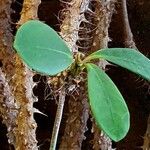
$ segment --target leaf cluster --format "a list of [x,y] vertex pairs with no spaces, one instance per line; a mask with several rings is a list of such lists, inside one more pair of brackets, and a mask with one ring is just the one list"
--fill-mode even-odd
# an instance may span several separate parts
[[[19,55],[28,66],[32,69],[40,73],[53,76],[67,69],[74,69],[73,65],[78,63],[78,70],[83,70],[84,68],[87,70],[88,78],[87,76],[88,88],[88,93],[90,106],[94,117],[96,121],[98,126],[114,141],[118,141],[124,138],[129,130],[130,122],[130,116],[128,108],[121,94],[114,83],[109,77],[101,68],[91,62],[95,59],[103,59],[127,69],[150,81],[150,60],[138,51],[133,49],[123,48],[108,48],[99,50],[93,53],[82,60],[77,57],[73,57],[71,51],[66,44],[54,30],[47,25],[39,21],[28,21],[19,28],[16,35],[14,43],[14,47]],[[79,57],[79,54],[75,55]]]

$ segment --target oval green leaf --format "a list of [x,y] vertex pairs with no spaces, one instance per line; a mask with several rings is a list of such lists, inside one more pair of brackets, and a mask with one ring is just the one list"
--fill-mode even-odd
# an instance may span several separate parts
[[91,109],[95,119],[98,125],[112,140],[117,141],[123,139],[126,135],[129,129],[130,123],[130,117],[128,109],[126,104],[122,96],[117,88],[110,78],[109,78],[105,72],[101,70],[97,65],[87,63],[86,66],[88,73],[88,92],[90,103]]
[[14,43],[14,47],[20,56],[29,67],[38,72],[48,75],[54,75],[66,69],[71,65],[73,61],[73,57],[71,52],[65,43],[55,31],[47,25],[39,21],[33,20],[27,22],[20,27],[17,32]]
[[141,53],[138,51],[133,49],[127,48],[106,48],[108,49],[103,49],[93,53],[89,56],[88,57],[91,61],[91,59],[102,58],[107,60],[111,62],[129,70],[137,74],[138,74],[149,81],[150,79],[150,60]]

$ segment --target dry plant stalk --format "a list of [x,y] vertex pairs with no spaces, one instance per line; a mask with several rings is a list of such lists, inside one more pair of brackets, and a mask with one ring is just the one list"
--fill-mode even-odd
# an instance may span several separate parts
[[1,0],[0,3],[0,60],[2,64],[2,66],[0,70],[0,114],[3,120],[3,123],[6,125],[8,133],[7,135],[8,139],[8,142],[13,145],[15,145],[15,142],[14,129],[16,126],[16,122],[15,122],[18,112],[18,107],[15,103],[15,101],[14,97],[12,93],[13,87],[14,89],[11,78],[12,79],[14,75],[14,63],[13,56],[14,54],[12,48],[12,35],[10,31],[10,27],[11,28],[9,23],[10,19],[10,10],[11,2],[8,0]]
[[[33,115],[34,111],[33,107],[33,103],[35,100],[32,96],[32,89],[33,85],[32,80],[32,74],[24,65],[18,56],[14,52],[11,48],[12,46],[12,36],[9,32],[11,28],[9,24],[10,18],[10,11],[9,13],[11,3],[7,0],[2,0],[0,3],[0,18],[1,22],[0,27],[0,35],[1,39],[0,46],[1,49],[0,54],[0,60],[2,60],[3,65],[0,78],[1,80],[1,94],[0,92],[1,97],[0,102],[2,103],[2,107],[0,109],[3,121],[6,125],[8,130],[8,134],[9,142],[14,145],[16,150],[37,150],[37,143],[35,131],[36,129],[36,124]],[[37,19],[37,12],[40,1],[25,0],[24,3],[20,21],[19,22],[20,25],[30,19]]]
[[[109,38],[108,31],[110,24],[113,12],[114,12],[115,2],[116,2],[115,0],[109,1],[111,0],[107,0],[104,2],[100,2],[99,0],[95,0],[95,19],[96,17],[95,25],[97,26],[96,30],[93,35],[93,44],[91,48],[91,51],[95,51],[100,49],[107,48],[108,46]],[[99,66],[103,69],[105,70],[106,65],[110,64],[107,61],[103,60],[101,61],[99,61]]]
[[16,125],[16,122],[15,122],[17,114],[18,114],[18,108],[16,104],[15,105],[14,95],[13,97],[12,92],[9,85],[7,80],[3,72],[0,69],[0,107],[1,105],[0,110],[0,115],[2,116],[3,122],[6,125],[8,133],[7,135],[8,137],[8,142],[13,145],[15,145],[15,139],[14,132],[13,130]]
[[[62,150],[67,148],[71,150],[76,149],[76,150],[81,149],[82,143],[82,142],[85,138],[84,134],[86,130],[87,121],[89,117],[88,112],[88,107],[87,98],[85,90],[86,89],[85,85],[81,82],[79,87],[77,87],[78,85],[71,83],[69,85],[68,91],[69,90],[71,89],[69,98],[70,97],[67,101],[68,105],[69,114],[66,120],[66,125],[64,130],[64,134],[61,141],[59,149]],[[62,37],[66,42],[73,53],[78,52],[78,47],[76,43],[79,38],[78,33],[80,29],[80,26],[81,22],[85,22],[87,21],[84,15],[84,12],[87,11],[90,1],[91,0],[73,0],[68,2],[64,1],[60,0],[65,6],[64,10],[60,13],[63,17],[63,19],[62,23],[60,27],[61,31],[60,33]],[[73,89],[70,87],[74,87]]]
[[68,109],[69,111],[67,115],[66,123],[64,131],[64,135],[63,135],[59,149],[62,150],[66,149],[75,150],[73,149],[79,150],[81,149],[82,143],[85,138],[84,134],[87,129],[86,124],[87,126],[87,121],[89,117],[89,113],[88,115],[89,110],[89,106],[87,102],[87,96],[86,98],[87,93],[85,92],[85,88],[84,83],[80,82],[79,87],[75,87],[77,88],[72,90],[74,91],[70,91],[68,102]]
[[[33,74],[32,73],[23,63],[22,61],[16,53],[15,58],[15,75],[13,79],[12,80],[14,84],[15,89],[14,89],[13,93],[15,97],[16,102],[19,107],[19,112],[17,117],[16,120],[17,127],[15,128],[16,146],[15,144],[16,150],[36,150],[38,149],[37,145],[36,134],[36,128],[37,126],[35,121],[33,117],[34,112],[33,103],[34,103],[36,99],[33,97],[32,93],[32,89],[34,85],[32,79]],[[37,15],[38,7],[40,3],[40,0],[24,0],[23,7],[20,20],[17,24],[21,25],[27,21],[32,19],[36,19],[38,18]]]
[[32,150],[30,149],[36,150],[37,148],[36,134],[35,133],[36,127],[36,123],[34,119],[33,118],[33,112],[34,114],[33,107],[33,103],[35,100],[30,96],[32,98],[28,99],[29,98],[27,94],[27,93],[31,92],[26,90],[30,90],[32,93],[32,88],[30,89],[30,87],[28,85],[28,89],[27,89],[26,85],[30,83],[27,83],[26,75],[27,76],[29,76],[24,65],[18,56],[16,54],[15,59],[15,75],[12,81],[14,85],[13,95],[14,95],[16,102],[17,106],[19,107],[18,112],[18,114],[16,120],[16,125],[17,125],[14,131],[15,131],[14,133],[16,138],[15,149],[18,150],[25,150],[27,149]]
[[58,135],[61,121],[63,113],[64,103],[65,103],[66,91],[65,87],[62,87],[60,92],[59,95],[59,99],[56,115],[54,125],[51,139],[50,146],[49,150],[55,150],[56,148]]
[[73,52],[77,52],[78,50],[78,45],[77,47],[76,43],[79,38],[78,34],[81,22],[85,22],[87,21],[84,15],[84,12],[88,10],[88,5],[89,7],[90,0],[72,0],[69,2],[65,2],[67,1],[59,0],[66,5],[66,9],[65,7],[63,11],[62,9],[61,15],[64,17],[62,23],[60,27],[61,31],[60,33],[62,37],[67,43],[69,47],[72,51]]
[[124,43],[125,47],[130,48],[138,49],[137,48],[133,38],[133,34],[131,30],[128,17],[127,6],[126,0],[119,0],[121,9],[121,13],[120,11],[122,17],[121,19],[123,23],[123,31]]
[[[108,31],[110,24],[113,12],[114,12],[115,1],[114,0],[110,1],[110,0],[103,1],[95,0],[95,11],[94,11],[96,18],[95,24],[97,27],[97,28],[93,35],[93,44],[91,50],[92,51],[99,50],[97,49],[107,48],[108,46],[109,38]],[[99,128],[96,126],[94,120],[93,122],[93,126],[92,131],[94,135],[93,144],[93,149],[95,150],[99,149],[104,150],[111,150],[112,148],[112,144],[110,139],[101,131],[101,134]],[[99,66],[104,70],[105,70],[106,65],[110,64],[106,61],[101,60],[101,61],[98,62]]]
[[95,24],[97,27],[97,28],[93,36],[94,36],[93,41],[93,45],[91,49],[94,51],[99,50],[97,49],[107,48],[109,40],[108,31],[108,29],[110,25],[111,19],[114,9],[114,5],[115,1],[114,0],[110,1],[111,0],[106,0],[105,2],[97,0],[93,1],[95,2],[95,12],[94,10],[96,20],[95,23]]
[[39,4],[40,6],[41,0],[24,0],[23,4],[23,8],[22,8],[20,20],[19,19],[18,25],[22,25],[24,23],[29,20],[36,19],[38,19],[38,13],[37,15],[38,9]]

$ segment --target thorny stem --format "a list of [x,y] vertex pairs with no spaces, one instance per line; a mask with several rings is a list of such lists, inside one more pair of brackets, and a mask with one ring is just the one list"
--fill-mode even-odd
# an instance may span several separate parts
[[62,87],[62,88],[59,95],[59,101],[56,114],[55,120],[53,128],[52,135],[51,139],[50,146],[49,150],[55,150],[56,148],[57,141],[59,130],[62,117],[63,111],[65,100],[65,94],[66,96],[65,91],[65,87]]

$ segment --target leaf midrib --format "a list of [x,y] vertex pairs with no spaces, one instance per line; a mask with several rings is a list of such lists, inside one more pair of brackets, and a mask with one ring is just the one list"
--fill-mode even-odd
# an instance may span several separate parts
[[[102,82],[101,79],[98,78],[98,76],[99,76],[97,72],[94,68],[94,67],[91,66],[93,71],[94,72],[95,72],[97,78],[100,83]],[[115,122],[113,118],[112,109],[113,108],[109,107],[111,111],[111,118],[113,119],[114,125],[115,123]],[[110,103],[107,98],[107,102],[109,105],[110,107]],[[102,87],[102,92],[105,93],[105,91]],[[108,96],[108,98],[109,98],[109,97]]]
[[[115,60],[115,59],[122,60],[126,62],[129,62],[133,64],[134,65],[138,65],[140,69],[143,69],[144,67],[147,68],[147,67],[144,63],[142,68],[141,64],[140,66],[139,64],[141,63],[137,63],[134,61],[130,61],[127,59],[123,59],[119,57],[111,56],[105,55],[101,55],[101,57],[100,57],[97,55],[100,59],[101,58],[105,59],[109,61],[112,61],[108,59],[111,58]],[[114,61],[112,62],[114,63],[121,66],[121,65],[117,63]],[[106,56],[106,57],[105,58],[105,56]],[[128,68],[127,67],[127,69],[128,69]],[[144,70],[145,70],[145,69],[144,68]]]
[[72,59],[73,59],[72,55],[70,55],[62,51],[60,51],[50,48],[42,47],[38,46],[34,46],[33,48],[44,49],[48,50],[49,51],[53,51],[57,53],[60,53],[67,56]]

